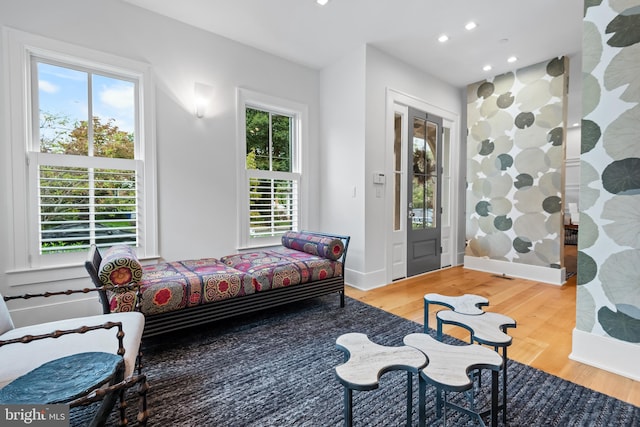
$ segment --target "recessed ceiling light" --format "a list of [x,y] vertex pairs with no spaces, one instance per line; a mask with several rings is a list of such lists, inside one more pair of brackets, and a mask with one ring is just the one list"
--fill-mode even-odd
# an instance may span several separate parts
[[442,34],[444,35],[441,35],[438,39],[439,42],[443,43],[449,40],[449,38],[446,34]]
[[516,62],[518,58],[516,56],[512,56],[510,57],[506,60],[510,63]]
[[490,71],[492,68],[492,66],[490,65],[485,65],[483,68],[484,71]]
[[326,5],[329,1],[330,0],[316,0],[317,4],[318,4],[322,6]]
[[465,28],[468,30],[472,30],[476,28],[477,26],[477,24],[475,22],[471,21],[465,25]]

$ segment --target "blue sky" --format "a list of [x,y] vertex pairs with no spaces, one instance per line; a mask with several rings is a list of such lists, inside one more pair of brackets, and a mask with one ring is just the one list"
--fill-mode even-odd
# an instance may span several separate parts
[[[88,82],[89,76],[87,72],[70,69],[40,62],[38,66],[38,79],[40,110],[52,113],[57,113],[75,120],[87,120],[89,100],[88,89]],[[133,132],[135,125],[135,104],[134,83],[124,80],[117,79],[96,74],[92,74],[92,101],[93,115],[100,117],[102,123],[106,123],[108,119],[114,119],[116,124],[122,131]]]

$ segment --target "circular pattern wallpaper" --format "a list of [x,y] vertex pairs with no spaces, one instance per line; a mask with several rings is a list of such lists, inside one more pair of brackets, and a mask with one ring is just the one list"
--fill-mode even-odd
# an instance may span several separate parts
[[559,268],[562,230],[562,179],[564,155],[564,127],[563,106],[566,101],[567,58],[560,57],[476,83],[468,86],[467,100],[468,120],[468,181],[467,204],[469,211],[466,255],[554,268]]
[[580,228],[578,244],[577,311],[576,327],[580,330],[632,343],[640,343],[640,217],[640,80],[637,75],[640,68],[640,0],[613,0],[606,2],[590,0],[585,3],[583,42],[583,113],[581,151]]

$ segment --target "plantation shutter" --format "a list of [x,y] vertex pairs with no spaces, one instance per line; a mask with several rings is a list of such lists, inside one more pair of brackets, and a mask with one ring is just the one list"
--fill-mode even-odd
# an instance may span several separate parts
[[287,231],[298,229],[299,187],[300,174],[295,173],[249,170],[249,220],[250,238],[274,237],[283,234]]
[[102,247],[118,244],[138,245],[139,228],[138,224],[139,174],[137,169],[140,162],[134,160],[61,155],[42,153],[31,153],[30,170],[38,184],[37,197],[39,233],[39,246],[41,254],[66,252],[84,250],[92,244]]

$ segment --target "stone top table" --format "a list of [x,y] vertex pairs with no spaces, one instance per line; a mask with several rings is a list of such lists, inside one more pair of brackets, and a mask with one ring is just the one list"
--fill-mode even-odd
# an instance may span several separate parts
[[480,315],[471,315],[463,314],[448,310],[441,310],[436,313],[437,323],[437,336],[438,340],[442,340],[443,333],[442,328],[443,323],[456,325],[468,330],[470,333],[470,343],[475,342],[493,347],[495,350],[502,349],[502,357],[503,361],[502,374],[502,403],[500,407],[503,411],[503,420],[506,424],[507,412],[507,347],[511,345],[513,339],[505,332],[507,328],[516,327],[516,321],[505,315],[493,312],[485,312]]
[[481,307],[490,305],[488,299],[474,294],[465,294],[461,296],[448,296],[435,293],[429,293],[424,295],[424,333],[428,333],[428,326],[429,304],[435,304],[445,306],[456,312],[471,315],[479,315],[484,313]]
[[421,371],[429,383],[445,387],[452,391],[464,391],[470,389],[473,384],[468,374],[472,369],[486,369],[498,370],[502,367],[503,359],[496,351],[477,345],[451,345],[438,341],[428,334],[413,333],[405,337],[403,341],[407,346],[414,347],[428,356],[428,363]]
[[[424,426],[426,421],[425,408],[425,391],[422,379],[436,386],[438,390],[437,396],[438,400],[438,413],[442,405],[444,409],[443,424],[446,425],[446,398],[443,406],[441,402],[440,390],[446,391],[463,392],[469,390],[474,386],[469,376],[469,372],[474,369],[489,369],[493,370],[492,381],[491,416],[492,425],[497,425],[498,400],[498,382],[497,375],[503,364],[503,359],[496,351],[477,345],[450,345],[438,341],[428,334],[415,333],[406,336],[402,341],[407,345],[415,348],[428,355],[428,364],[421,371],[421,379],[419,401],[419,414],[420,426]],[[481,420],[481,415],[466,408],[450,404],[454,408],[477,418]]]
[[379,385],[379,379],[386,371],[401,370],[407,371],[407,425],[411,426],[412,402],[412,374],[417,372],[427,364],[427,358],[421,351],[409,346],[390,347],[377,344],[370,341],[366,334],[358,333],[347,333],[339,337],[336,341],[336,347],[345,353],[345,363],[336,367],[336,375],[338,379],[345,388],[344,399],[344,417],[346,426],[352,426],[352,390],[359,390],[363,391],[376,389]]
[[442,324],[453,324],[467,329],[471,335],[471,342],[476,342],[496,347],[505,347],[511,344],[512,338],[503,331],[510,327],[516,327],[516,321],[508,316],[502,314],[491,312],[485,312],[481,315],[470,315],[448,310],[443,310],[436,313],[436,317],[438,321],[437,332],[439,341],[442,337]]

